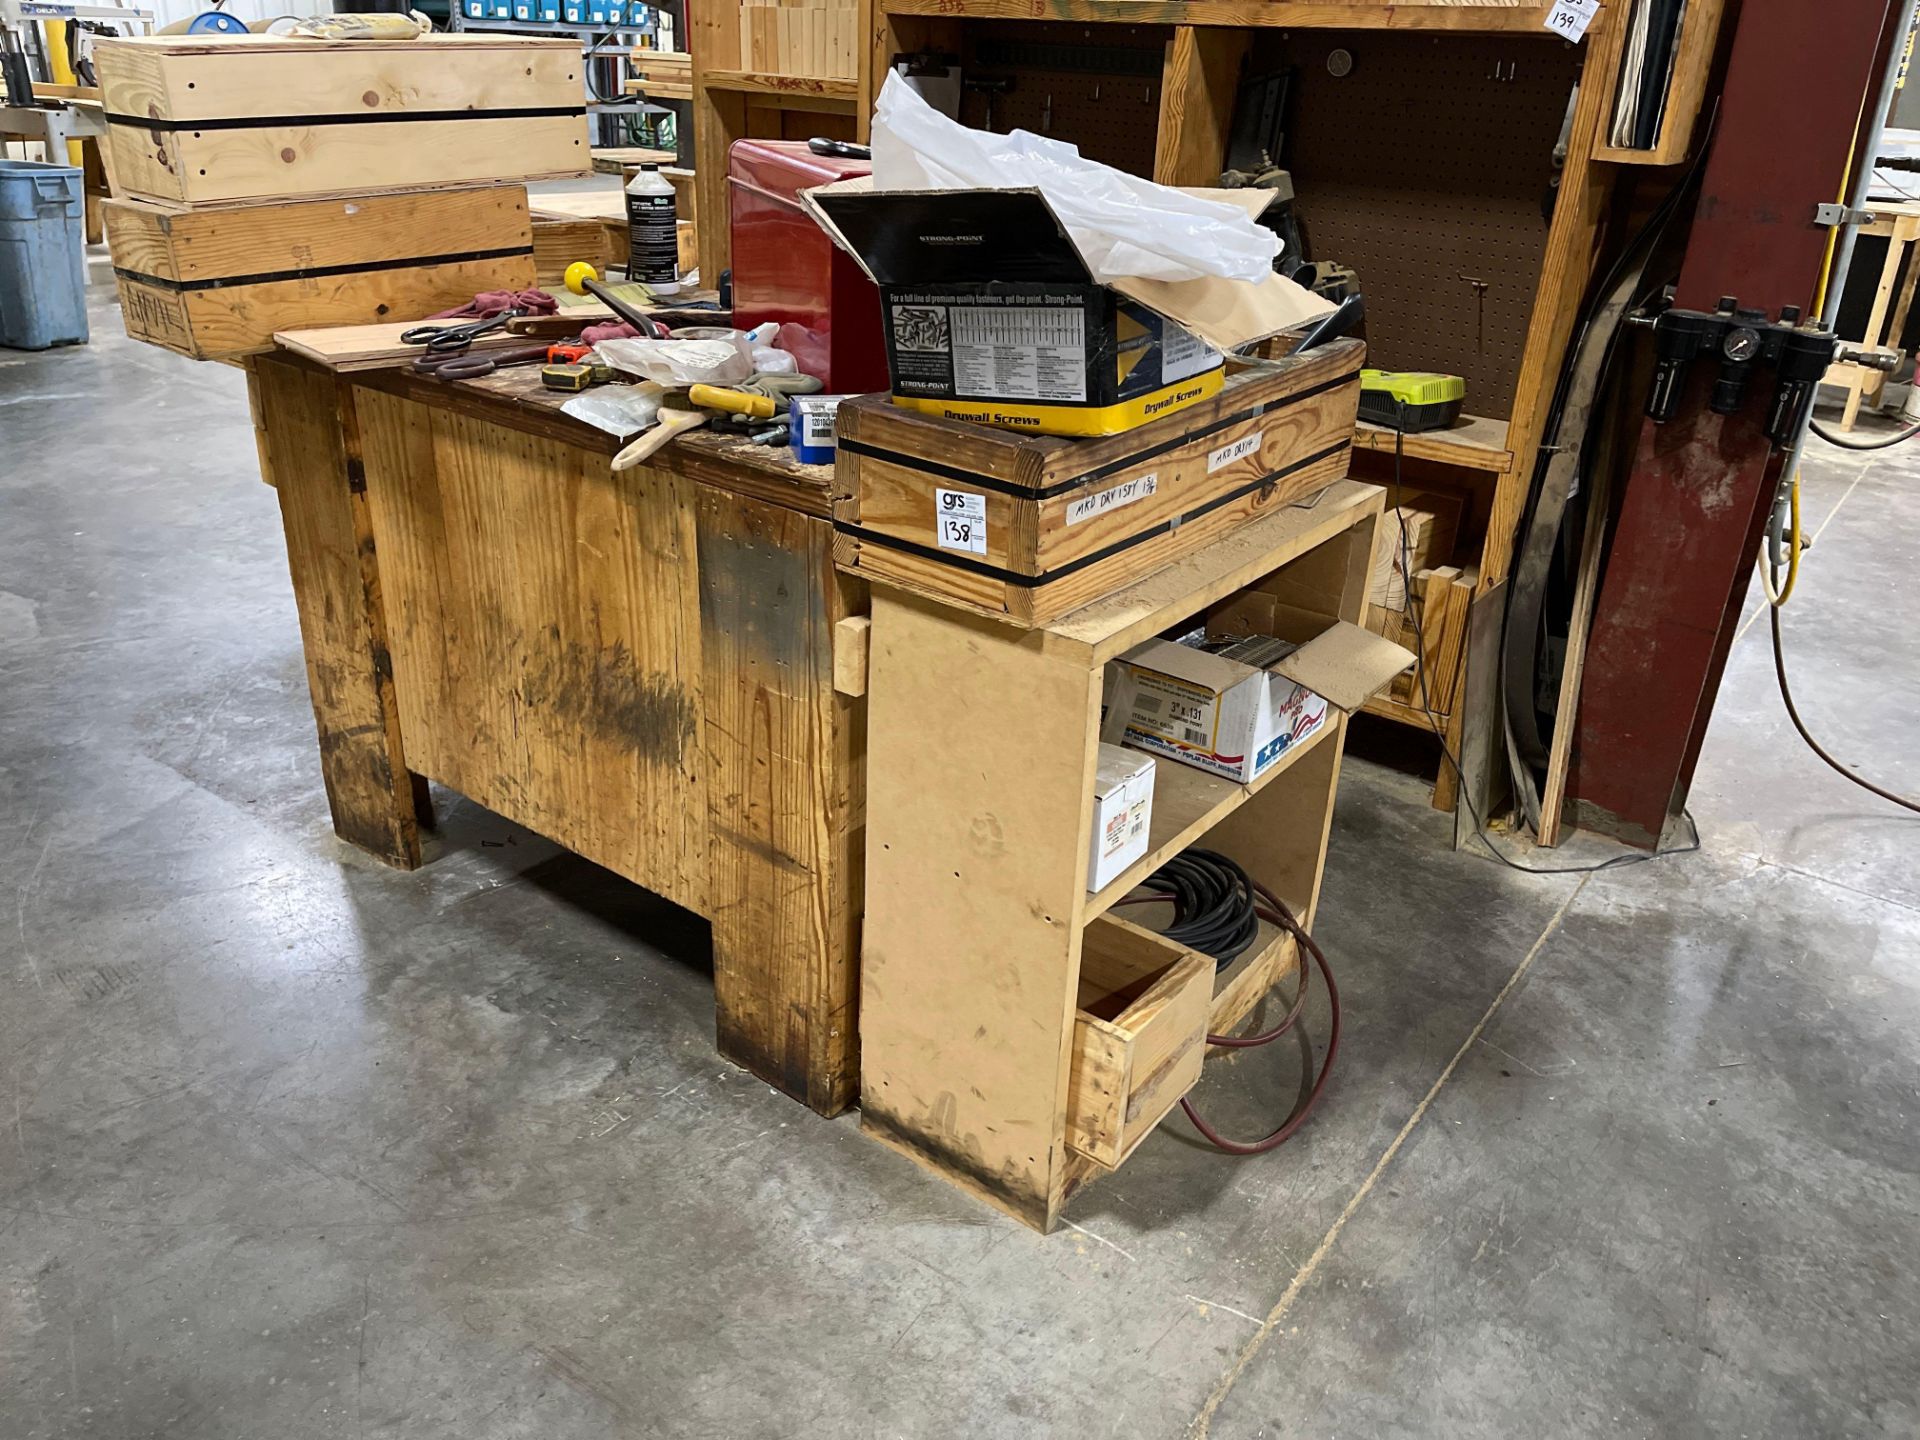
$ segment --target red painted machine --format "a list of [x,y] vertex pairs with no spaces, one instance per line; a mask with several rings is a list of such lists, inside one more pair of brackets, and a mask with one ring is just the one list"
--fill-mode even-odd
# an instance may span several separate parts
[[730,146],[728,171],[734,322],[742,330],[770,320],[782,323],[781,346],[794,354],[802,371],[820,377],[828,393],[866,393],[889,388],[879,292],[850,256],[845,254],[798,204],[800,191],[870,173],[870,161],[814,153],[806,141],[742,140]]

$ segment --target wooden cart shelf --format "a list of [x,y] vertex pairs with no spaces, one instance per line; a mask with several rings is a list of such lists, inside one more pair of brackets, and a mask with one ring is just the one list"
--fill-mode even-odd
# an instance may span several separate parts
[[808,77],[744,71],[710,70],[702,73],[702,84],[711,89],[779,97],[783,102],[796,106],[810,98],[833,103],[835,107],[851,112],[857,100],[858,82],[851,78]]
[[1102,600],[1037,628],[1023,629],[875,581],[869,639],[866,893],[861,996],[863,1130],[1023,1221],[1046,1230],[1080,1185],[1121,1165],[1200,1075],[1208,1035],[1238,1026],[1299,963],[1295,940],[1270,926],[1225,970],[1137,924],[1160,908],[1152,901],[1114,911],[1158,864],[1198,841],[1232,857],[1312,927],[1347,721],[1340,711],[1249,786],[1162,759],[1157,764],[1149,854],[1095,894],[1086,885],[1104,665],[1137,643],[1202,615],[1224,624],[1256,603],[1275,621],[1283,605],[1300,638],[1364,614],[1368,565],[1385,495],[1380,487],[1341,479],[1309,501],[1273,512]]
[[[1400,447],[1405,457],[1498,474],[1511,470],[1514,456],[1508,446],[1508,421],[1463,415],[1455,426],[1443,430],[1406,434]],[[1355,445],[1360,448],[1394,455],[1396,448],[1396,431],[1362,421],[1356,426]]]
[[1189,846],[1317,748],[1331,742],[1336,727],[1327,726],[1284,754],[1275,765],[1246,786],[1190,767],[1169,763],[1158,767],[1147,854],[1101,890],[1088,895],[1083,912],[1083,923],[1105,913],[1163,864]]

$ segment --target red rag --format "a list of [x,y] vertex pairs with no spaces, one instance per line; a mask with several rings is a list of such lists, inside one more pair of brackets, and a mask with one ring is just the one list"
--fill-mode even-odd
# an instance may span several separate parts
[[635,327],[624,322],[611,322],[585,327],[581,333],[581,342],[590,346],[606,340],[625,338],[639,338],[639,332]]
[[543,315],[557,313],[559,303],[547,292],[537,289],[520,291],[499,290],[480,292],[466,305],[436,313],[428,318],[437,319],[489,318],[509,309],[517,309],[526,314]]

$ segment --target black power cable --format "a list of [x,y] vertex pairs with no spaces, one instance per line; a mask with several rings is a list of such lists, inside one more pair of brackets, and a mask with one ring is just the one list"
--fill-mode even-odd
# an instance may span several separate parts
[[1913,812],[1920,813],[1920,800],[1901,795],[1870,781],[1836,758],[1813,737],[1800,716],[1788,683],[1783,654],[1779,606],[1769,606],[1772,648],[1778,686],[1789,717],[1798,734],[1819,759],[1845,778],[1880,798]]
[[[1170,902],[1174,907],[1174,922],[1160,933],[1175,944],[1215,957],[1217,969],[1225,969],[1252,944],[1258,933],[1254,886],[1243,868],[1225,855],[1202,849],[1189,849],[1169,860],[1142,882],[1142,888],[1154,892],[1151,898]],[[1145,903],[1149,897],[1137,897],[1128,903]]]
[[1838,447],[1854,451],[1874,451],[1891,448],[1920,435],[1920,424],[1913,425],[1891,435],[1869,440],[1855,440],[1827,429],[1817,421],[1809,420],[1809,429],[1821,439]]

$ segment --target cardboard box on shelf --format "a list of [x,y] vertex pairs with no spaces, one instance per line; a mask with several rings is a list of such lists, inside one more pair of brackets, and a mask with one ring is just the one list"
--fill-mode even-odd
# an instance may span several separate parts
[[[1257,341],[1328,312],[1327,302],[1274,274],[1257,284],[1221,279],[1098,283],[1065,229],[1038,190],[879,191],[869,177],[819,187],[803,197],[819,222],[880,287],[894,403],[929,414],[1043,434],[1081,436],[1117,434],[1213,395],[1222,386],[1222,351]],[[1270,190],[1192,192],[1233,203],[1256,215],[1275,198]]]
[[1087,890],[1097,892],[1147,852],[1156,765],[1150,756],[1103,741],[1099,747],[1094,791],[1095,807]]
[[1261,635],[1244,637],[1218,653],[1159,639],[1146,642],[1110,664],[1105,677],[1102,740],[1138,748],[1247,784],[1327,726],[1331,712],[1351,713],[1414,661],[1411,653],[1355,625],[1337,621],[1303,644]]

